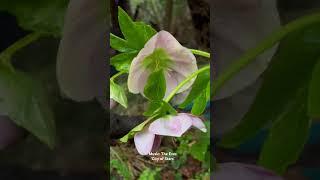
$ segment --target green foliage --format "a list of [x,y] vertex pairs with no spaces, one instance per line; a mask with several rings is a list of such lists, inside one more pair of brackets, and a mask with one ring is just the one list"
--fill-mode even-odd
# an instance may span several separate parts
[[207,95],[206,90],[205,89],[194,101],[193,107],[192,108],[191,113],[195,115],[201,115],[205,110],[207,102],[207,98],[208,99],[206,95]]
[[149,104],[148,108],[144,113],[143,115],[146,116],[150,117],[153,116],[158,116],[160,117],[165,115],[168,114],[176,115],[177,113],[177,111],[168,103],[164,101],[150,101]]
[[[205,133],[198,131],[197,131],[193,134],[186,134],[185,136],[178,138],[180,144],[177,150],[177,153],[182,154],[187,153],[185,154],[189,154],[194,158],[205,163],[208,150],[210,143],[210,125],[208,121],[206,121],[205,124],[208,131]],[[196,142],[194,143],[190,143],[194,141]]]
[[180,108],[184,108],[188,105],[194,101],[194,104],[192,109],[192,113],[196,115],[201,115],[204,110],[206,106],[206,102],[210,99],[210,71],[209,69],[199,74],[196,79],[194,83],[190,92],[184,101],[184,102],[179,105]]
[[124,71],[128,72],[128,70],[133,59],[137,54],[144,46],[147,41],[154,35],[157,33],[151,26],[146,24],[142,22],[134,22],[124,10],[119,7],[118,10],[118,15],[119,25],[122,33],[125,39],[115,36],[114,34],[110,34],[110,46],[114,49],[123,53],[114,57],[113,57],[111,61],[111,65],[115,66],[118,71]]
[[311,119],[307,116],[306,111],[305,93],[301,93],[303,94],[299,94],[295,101],[283,111],[281,117],[274,122],[272,126],[268,137],[264,145],[261,153],[260,158],[258,163],[263,166],[273,170],[280,174],[285,173],[288,166],[295,163],[303,149],[308,137],[308,133],[310,128],[311,123]]
[[1,114],[7,114],[17,125],[26,129],[35,136],[41,141],[46,144],[52,149],[55,145],[56,132],[55,129],[54,116],[51,108],[48,101],[46,92],[44,88],[40,82],[34,80],[27,75],[21,72],[9,70],[2,67],[0,69],[0,108]]
[[0,3],[0,11],[6,11],[14,15],[17,19],[20,26],[25,29],[42,33],[55,35],[57,36],[61,34],[62,30],[65,12],[68,4],[68,0],[43,0],[39,1],[35,0],[28,1],[22,0],[12,0],[10,1],[6,0],[2,0]]
[[135,49],[131,47],[130,46],[127,41],[111,33],[110,34],[110,44],[111,48],[120,52],[135,52]]
[[[320,25],[318,24],[301,30],[292,32],[280,43],[279,50],[273,58],[269,67],[265,73],[264,80],[253,104],[240,123],[230,132],[225,135],[219,145],[228,148],[234,148],[249,139],[255,135],[268,124],[272,122],[272,126],[269,136],[263,149],[260,159],[260,163],[268,168],[278,172],[283,172],[285,168],[296,160],[304,145],[308,134],[308,127],[310,123],[305,110],[307,95],[306,90],[311,77],[312,70],[320,56]],[[275,153],[280,157],[271,158]],[[295,107],[294,104],[298,104],[302,106]]]
[[308,115],[312,118],[320,118],[320,60],[318,60],[317,65],[314,67],[311,81],[310,82],[309,88],[308,103]]
[[133,58],[137,56],[137,52],[133,51],[134,52],[129,52],[121,53],[112,57],[110,60],[110,64],[114,66],[115,67],[117,71],[122,72],[129,72],[131,62],[133,59]]
[[174,169],[178,170],[181,166],[185,164],[187,160],[187,153],[182,151],[178,151],[177,153],[179,154],[179,158],[178,158],[173,161],[171,161],[171,165]]
[[159,70],[150,74],[150,75],[144,88],[144,94],[149,100],[153,100],[157,101],[162,100],[165,95],[166,91],[166,81],[165,79],[163,70]]
[[110,81],[110,98],[114,100],[120,104],[124,107],[127,108],[128,104],[126,95],[124,89],[120,86],[111,80]]
[[129,180],[133,179],[133,178],[126,164],[116,159],[112,159],[110,162],[110,171],[112,171],[112,169],[116,169],[119,175],[121,175],[125,180]]
[[139,180],[154,180],[161,179],[160,174],[161,173],[159,173],[161,169],[159,168],[155,168],[157,169],[153,170],[149,168],[148,168],[144,170],[140,175],[138,179]]

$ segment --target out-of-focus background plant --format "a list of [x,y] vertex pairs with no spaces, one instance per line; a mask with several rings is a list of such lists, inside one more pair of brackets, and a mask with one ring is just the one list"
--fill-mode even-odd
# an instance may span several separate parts
[[[101,178],[104,174],[103,166],[105,154],[104,143],[106,117],[105,109],[93,98],[101,95],[94,91],[89,92],[90,97],[79,103],[79,91],[84,90],[89,91],[85,79],[91,78],[92,73],[88,71],[93,65],[89,56],[104,64],[105,52],[105,39],[107,29],[106,16],[106,2],[81,0],[28,1],[18,0],[8,1],[0,1],[0,13],[1,25],[0,46],[1,50],[0,57],[0,179],[30,179],[47,178],[60,179],[62,174],[69,179],[80,177],[95,178]],[[77,75],[82,81],[82,88],[77,85],[73,75]],[[104,66],[96,65],[93,72],[98,72],[99,68],[105,71]],[[91,48],[81,51],[79,46],[89,46],[92,44]],[[91,84],[97,82],[99,78],[90,79]],[[102,43],[97,42],[95,36],[99,34],[99,39]],[[73,50],[68,47],[69,42],[73,44]],[[74,18],[80,20],[75,23],[69,23],[74,22]],[[77,57],[80,51],[82,59]],[[77,90],[72,92],[70,86]],[[77,31],[69,32],[77,27]],[[99,91],[106,91],[101,87]],[[83,13],[84,8],[88,15]],[[61,70],[60,65],[65,68]],[[90,30],[84,27],[93,28]]]

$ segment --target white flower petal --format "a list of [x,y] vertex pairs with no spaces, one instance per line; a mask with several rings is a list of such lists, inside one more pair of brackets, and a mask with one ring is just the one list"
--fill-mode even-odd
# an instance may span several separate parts
[[155,136],[156,135],[148,131],[148,129],[147,127],[144,131],[138,132],[139,133],[135,134],[134,139],[135,146],[139,154],[143,155],[147,155],[151,152],[154,142]]
[[192,121],[190,117],[184,114],[179,114],[176,116],[171,116],[164,118],[160,118],[151,123],[149,127],[149,131],[153,133],[158,135],[169,136],[179,137],[191,127],[192,123]]
[[157,48],[163,48],[169,55],[174,54],[180,51],[183,47],[169,32],[165,31],[161,31],[157,33],[156,49]]
[[178,84],[178,82],[174,74],[174,72],[167,72],[165,73],[166,85],[166,91],[165,98],[173,91]]
[[150,74],[148,70],[141,68],[140,68],[137,66],[132,66],[132,68],[130,68],[130,72],[128,78],[128,88],[130,92],[136,94],[140,93],[143,94],[144,88],[145,85],[147,81]]
[[197,117],[191,117],[192,121],[192,125],[200,130],[204,132],[207,132],[206,126],[205,125],[201,119]]

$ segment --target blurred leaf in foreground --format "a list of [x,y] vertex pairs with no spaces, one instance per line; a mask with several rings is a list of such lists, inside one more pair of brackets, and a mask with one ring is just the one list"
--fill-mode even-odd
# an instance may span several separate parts
[[32,79],[25,74],[20,72],[13,72],[3,68],[0,68],[0,100],[0,113],[7,115],[18,125],[26,129],[43,142],[47,144],[52,149],[55,145],[55,141],[56,135],[54,119],[53,113],[49,105],[46,93],[41,84]]
[[[316,39],[320,39],[320,25],[316,25],[291,34],[283,40],[280,44],[279,50],[272,60],[271,64],[265,73],[264,80],[253,104],[240,123],[230,132],[225,135],[220,143],[221,146],[232,148],[236,147],[245,141],[251,138],[255,135],[270,122],[275,122],[275,120],[279,118],[297,96],[298,91],[305,87],[310,80],[312,70],[320,56],[320,41],[315,41]],[[313,37],[314,41],[307,41],[311,36]],[[311,29],[316,29],[318,33],[309,30]]]
[[308,115],[312,118],[320,118],[320,60],[319,60],[313,71],[312,78],[309,86],[308,103]]
[[[238,146],[256,135],[259,131],[267,126],[271,123],[272,125],[269,136],[264,146],[260,159],[261,164],[279,173],[284,172],[287,166],[295,162],[299,155],[306,140],[308,133],[310,123],[305,109],[302,111],[300,106],[306,106],[307,97],[307,93],[300,93],[306,89],[311,77],[312,71],[320,55],[320,25],[316,24],[290,34],[280,43],[279,50],[272,60],[270,65],[265,73],[262,85],[253,104],[240,123],[230,132],[226,134],[220,142],[220,145],[227,148],[234,148]],[[299,106],[295,108],[291,107],[298,102]],[[274,153],[282,157],[275,156],[271,158]]]
[[0,3],[0,11],[6,11],[10,13],[16,17],[20,26],[26,30],[29,30],[47,34],[51,34],[57,36],[61,35],[61,31],[63,26],[64,16],[67,6],[69,0],[43,0],[39,1],[35,0],[31,0],[27,1],[23,0],[2,0]]

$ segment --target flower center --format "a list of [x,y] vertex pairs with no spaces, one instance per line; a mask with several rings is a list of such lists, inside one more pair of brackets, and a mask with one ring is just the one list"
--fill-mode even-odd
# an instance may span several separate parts
[[157,71],[160,70],[167,69],[173,62],[165,51],[165,50],[161,48],[158,48],[154,50],[152,54],[151,54],[146,57],[145,58],[142,63],[142,66],[147,69],[151,72]]

